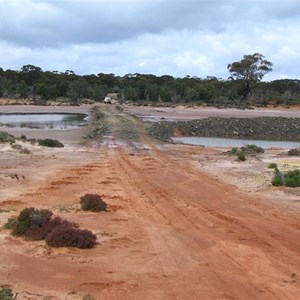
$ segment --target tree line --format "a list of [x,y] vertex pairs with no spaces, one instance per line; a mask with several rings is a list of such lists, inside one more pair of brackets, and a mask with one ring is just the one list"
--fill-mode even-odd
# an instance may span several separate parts
[[227,66],[230,76],[226,79],[209,76],[202,78],[187,76],[179,79],[169,75],[157,76],[150,74],[127,74],[123,76],[103,73],[79,76],[70,70],[64,72],[52,71],[43,71],[40,67],[32,65],[25,65],[19,70],[4,70],[0,67],[0,97],[5,98],[29,99],[38,104],[45,104],[47,100],[52,100],[79,103],[86,99],[97,101],[102,101],[108,93],[117,93],[120,101],[131,101],[142,104],[152,102],[195,104],[220,105],[231,105],[235,106],[248,105],[286,104],[290,105],[300,103],[300,79],[284,79],[267,82],[261,81],[264,75],[272,71],[272,63],[266,60],[262,54],[256,53],[251,55],[244,55],[242,60],[232,63]]

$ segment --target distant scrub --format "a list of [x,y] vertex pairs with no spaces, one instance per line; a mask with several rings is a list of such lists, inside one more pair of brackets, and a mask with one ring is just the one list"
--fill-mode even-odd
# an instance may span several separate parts
[[254,144],[249,144],[241,148],[242,151],[247,154],[253,155],[257,154],[264,153],[264,149],[263,148],[258,146]]
[[95,194],[86,194],[80,198],[81,209],[85,211],[91,211],[95,212],[104,211],[107,209],[107,204],[103,201],[99,195]]
[[238,160],[241,161],[246,161],[246,157],[245,152],[241,151],[238,151],[237,156]]
[[0,143],[15,143],[15,138],[14,136],[9,134],[6,132],[0,131]]
[[274,169],[278,167],[279,166],[275,163],[270,163],[268,166],[269,169]]
[[300,187],[300,170],[292,170],[285,173],[279,171],[278,168],[275,168],[275,173],[272,179],[272,185],[277,186],[297,187]]
[[225,154],[232,155],[237,155],[237,154],[239,150],[239,148],[237,147],[233,147],[232,149],[226,152],[225,153]]
[[92,248],[96,243],[96,236],[91,232],[87,230],[80,230],[78,224],[63,219],[59,217],[53,217],[52,211],[43,209],[39,210],[40,209],[30,208],[26,208],[22,210],[17,218],[10,218],[4,226],[4,228],[12,230],[12,234],[16,236],[21,236],[30,240],[46,240],[46,242],[49,246],[58,247]]
[[39,138],[38,143],[40,146],[49,147],[56,147],[61,148],[59,147],[64,147],[64,146],[61,142],[57,140],[50,139],[46,138],[48,139],[40,139]]
[[287,154],[289,155],[287,156],[300,156],[300,148],[293,148],[295,149],[290,149]]
[[253,155],[264,153],[264,149],[261,147],[257,146],[253,144],[249,144],[245,146],[240,148],[236,147],[234,147],[230,150],[226,152],[224,152],[224,154],[231,155],[236,155],[238,160],[241,161],[246,161],[246,155],[255,156]]

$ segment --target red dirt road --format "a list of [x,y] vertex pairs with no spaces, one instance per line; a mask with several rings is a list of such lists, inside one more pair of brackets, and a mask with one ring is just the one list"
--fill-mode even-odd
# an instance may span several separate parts
[[234,188],[227,186],[202,172],[198,172],[187,162],[182,160],[182,156],[158,150],[131,157],[126,150],[119,148],[102,149],[96,162],[65,170],[39,188],[35,192],[22,197],[22,201],[30,205],[53,206],[64,203],[77,203],[75,195],[79,196],[87,192],[99,192],[110,206],[110,212],[100,214],[86,213],[74,211],[64,213],[65,217],[76,221],[97,233],[100,243],[94,250],[50,250],[45,247],[43,242],[30,243],[7,236],[1,236],[1,261],[6,263],[1,272],[1,279],[22,291],[31,291],[38,295],[52,295],[64,300],[71,291],[92,293],[98,299],[297,299],[300,295],[300,287],[296,277],[292,279],[291,274],[299,272],[300,262],[300,250],[299,219],[285,214],[273,208],[263,206],[259,201],[248,197]]
[[[193,160],[190,147],[166,146],[151,146],[147,149],[137,151],[129,146],[121,146],[113,139],[108,145],[100,148],[97,158],[88,163],[78,162],[77,166],[62,168],[51,177],[32,188],[30,193],[23,194],[1,206],[9,205],[18,210],[26,206],[48,208],[68,219],[79,223],[82,228],[88,228],[97,234],[100,244],[90,250],[47,248],[43,242],[29,242],[10,236],[7,230],[0,229],[0,257],[1,263],[0,282],[18,291],[21,299],[58,299],[81,299],[85,293],[91,293],[97,299],[238,299],[300,299],[300,285],[296,275],[300,273],[300,216],[290,214],[247,195],[236,188],[219,181],[215,177],[196,169],[197,161]],[[86,193],[99,193],[109,205],[109,211],[98,214],[83,212],[78,209],[79,197]]]

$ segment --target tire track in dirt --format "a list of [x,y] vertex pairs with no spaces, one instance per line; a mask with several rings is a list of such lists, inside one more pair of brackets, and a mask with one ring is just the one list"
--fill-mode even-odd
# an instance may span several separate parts
[[[164,208],[169,212],[176,206],[177,214],[178,212],[177,219],[178,223],[182,222],[178,216],[181,215],[190,223],[195,218],[196,212],[201,213],[201,217],[205,219],[205,223],[209,223],[221,228],[228,227],[225,231],[220,233],[223,235],[217,234],[216,239],[220,238],[224,240],[224,234],[235,235],[228,240],[244,244],[249,244],[253,247],[259,247],[262,252],[266,253],[270,256],[274,255],[273,259],[277,260],[280,256],[280,260],[287,261],[291,266],[290,255],[295,256],[294,249],[285,248],[281,250],[276,250],[276,246],[274,249],[274,245],[278,244],[278,239],[273,233],[271,237],[262,237],[263,233],[259,235],[247,224],[247,220],[243,222],[240,217],[238,218],[229,216],[219,212],[215,209],[204,206],[199,203],[195,204],[192,196],[192,202],[189,197],[190,193],[185,191],[186,193],[186,197],[179,200],[175,194],[178,193],[178,185],[173,186],[173,187],[165,185],[165,181],[161,184],[154,184],[157,182],[163,182],[152,178],[146,179],[149,173],[143,172],[142,168],[138,168],[133,164],[134,158],[129,157],[128,159],[123,155],[121,160],[126,162],[127,168],[133,170],[145,181],[143,184],[148,187],[147,193],[149,191],[149,187],[153,189],[153,185],[155,185],[155,189],[158,189],[160,197],[156,200],[163,200],[168,202],[167,203]],[[222,255],[236,264],[244,274],[248,274],[249,278],[253,277],[254,273],[253,271],[248,271],[247,266],[243,267],[233,256],[226,252],[226,248],[219,250]],[[203,225],[203,220],[198,220],[199,226],[194,221],[194,227],[197,228],[202,227],[202,233],[208,231],[207,236],[210,236],[210,241],[213,237],[210,227]],[[264,217],[261,213],[257,213],[256,204],[255,206],[256,210],[252,211],[250,206],[250,215],[260,218]],[[192,210],[188,209],[188,213],[184,212],[187,210],[182,210],[182,202],[187,203],[194,208]],[[201,176],[200,174],[201,180],[204,177],[209,186],[212,179],[208,176]],[[168,191],[173,190],[177,190],[173,194],[164,190],[165,189],[160,187],[164,185],[168,188]],[[267,235],[271,233],[270,231],[275,231],[279,226],[274,226],[277,228],[269,230],[269,232],[263,232]],[[263,290],[269,290],[269,295],[273,294],[271,289],[266,286]],[[232,193],[226,193],[230,196],[233,192],[232,198],[236,197],[234,191],[229,191]],[[183,172],[179,166],[176,170],[178,172]],[[168,168],[172,164],[168,160]],[[161,203],[155,205],[162,207]],[[161,171],[165,166],[160,166]],[[240,196],[246,197],[244,195],[237,193]],[[188,228],[185,222],[184,227]],[[167,199],[172,199],[172,204],[171,202]],[[251,199],[246,199],[247,201],[251,201]],[[296,252],[299,253],[299,247]],[[132,171],[128,171],[132,175]],[[188,185],[186,189],[190,189]],[[295,234],[299,234],[298,230]],[[162,163],[161,159],[159,163]],[[195,180],[193,177],[191,180]],[[283,224],[279,224],[280,227]],[[290,229],[288,225],[286,227]],[[276,299],[275,293],[274,298]],[[215,194],[217,198],[219,197]],[[271,241],[266,241],[266,239]],[[233,229],[229,228],[233,227]]]

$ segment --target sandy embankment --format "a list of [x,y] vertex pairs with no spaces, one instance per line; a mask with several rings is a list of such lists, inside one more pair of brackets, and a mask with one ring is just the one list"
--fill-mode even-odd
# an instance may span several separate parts
[[125,112],[137,115],[143,117],[147,120],[156,119],[174,120],[175,121],[200,119],[212,117],[229,118],[237,117],[238,118],[245,118],[268,117],[277,117],[296,118],[300,118],[300,108],[298,107],[288,109],[284,108],[276,109],[278,108],[259,108],[251,110],[227,109],[229,108],[223,109],[211,108],[207,107],[193,108],[176,107],[172,108],[166,107],[146,107],[144,106],[140,107],[128,105],[124,105],[124,110]]

